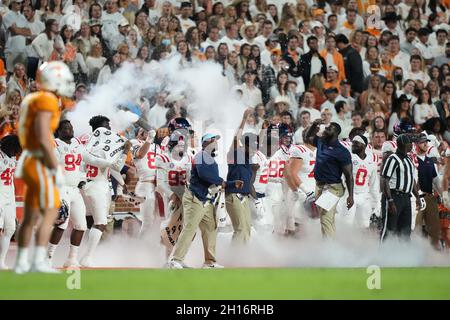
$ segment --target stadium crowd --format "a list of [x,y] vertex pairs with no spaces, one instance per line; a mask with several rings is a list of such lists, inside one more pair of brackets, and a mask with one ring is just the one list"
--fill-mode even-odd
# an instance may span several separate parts
[[[450,79],[448,62],[450,53],[447,3],[443,1],[388,1],[372,3],[375,7],[356,1],[302,1],[281,3],[237,1],[231,2],[196,1],[188,2],[154,1],[2,1],[1,8],[0,46],[2,54],[0,64],[0,137],[16,128],[18,114],[17,109],[25,95],[36,90],[36,68],[44,62],[58,60],[68,64],[78,85],[74,100],[80,100],[93,86],[105,83],[124,61],[140,64],[180,54],[183,64],[191,64],[196,61],[212,60],[223,65],[224,74],[232,84],[237,84],[245,104],[256,109],[255,116],[248,120],[248,126],[255,130],[260,129],[266,120],[287,122],[297,128],[296,143],[301,143],[301,130],[318,117],[339,122],[343,127],[341,138],[345,138],[351,128],[363,125],[370,133],[377,129],[382,129],[392,136],[394,124],[403,116],[408,116],[415,124],[436,135],[440,142],[449,141],[450,137],[447,126]],[[158,128],[166,124],[167,101],[162,97],[141,106],[152,126]],[[344,111],[336,111],[334,106],[337,101],[345,101]]]
[[[449,0],[391,0],[373,1],[341,0],[254,1],[240,0],[230,1],[194,0],[190,2],[150,0],[108,0],[104,1],[68,0],[6,0],[0,7],[0,138],[17,133],[22,101],[26,95],[39,90],[36,79],[39,67],[47,62],[62,61],[68,66],[76,82],[75,96],[62,102],[69,108],[84,98],[94,87],[107,83],[124,63],[133,63],[138,69],[147,63],[156,62],[178,56],[183,68],[207,61],[222,65],[223,76],[251,112],[245,112],[241,125],[242,133],[259,135],[262,129],[282,127],[292,131],[292,142],[297,145],[317,145],[311,141],[311,126],[338,124],[339,129],[328,134],[337,134],[342,143],[353,141],[369,146],[380,175],[385,142],[396,138],[398,133],[421,132],[425,135],[439,174],[445,177],[447,150],[450,143],[450,67]],[[152,96],[141,95],[135,102],[136,110],[158,132],[156,144],[161,144],[174,119],[183,118],[195,119],[181,97],[165,91]],[[147,140],[146,134],[131,129],[126,137]]]

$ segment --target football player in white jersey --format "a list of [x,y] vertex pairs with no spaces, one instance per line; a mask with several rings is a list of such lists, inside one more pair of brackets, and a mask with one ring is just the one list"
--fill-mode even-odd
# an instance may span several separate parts
[[[348,140],[344,141],[340,141],[343,146],[350,152],[350,155],[352,152],[352,140],[355,136],[360,135],[362,135],[368,138],[368,135],[364,127],[358,127],[356,128],[352,128],[349,133]],[[373,153],[373,148],[369,143],[366,147],[366,154],[371,156],[372,151]]]
[[305,129],[303,133],[304,145],[292,145],[290,153],[290,158],[286,167],[285,173],[286,181],[289,187],[289,190],[287,196],[287,205],[295,214],[295,223],[300,224],[304,221],[305,213],[305,201],[308,199],[312,200],[314,197],[314,193],[316,185],[314,177],[314,167],[316,159],[316,148],[313,144],[314,137],[308,136],[306,135],[314,130]]
[[285,167],[290,157],[290,153],[292,146],[292,137],[293,135],[292,128],[288,125],[282,123],[278,125],[270,126],[267,133],[272,139],[271,144],[274,140],[278,140],[279,148],[269,160],[268,169],[268,184],[266,190],[267,204],[266,208],[270,211],[273,217],[273,222],[274,230],[277,234],[288,235],[295,233],[295,224],[293,210],[287,210],[285,203],[286,195],[288,187],[284,177]]
[[380,176],[381,172],[382,160],[383,160],[382,147],[383,145],[386,141],[386,132],[382,129],[376,129],[372,134],[371,138],[371,142],[373,147],[372,151],[375,156],[376,156],[377,160],[377,172]]
[[[86,169],[86,173],[87,182],[83,189],[83,194],[85,201],[87,211],[93,215],[94,224],[90,230],[86,253],[80,262],[82,266],[89,267],[93,266],[92,256],[100,240],[102,235],[106,228],[111,202],[111,192],[109,179],[110,169],[120,172],[124,165],[128,154],[132,146],[130,141],[126,141],[120,156],[116,159],[106,159],[93,154],[89,150],[91,143],[100,135],[100,131],[105,132],[113,137],[109,123],[109,119],[103,116],[96,116],[90,119],[89,123],[93,130],[93,134],[90,139],[82,156]],[[97,130],[104,128],[108,130]]]
[[183,207],[181,201],[184,194],[187,183],[189,180],[193,161],[193,157],[187,152],[188,142],[185,135],[179,130],[175,130],[171,135],[168,142],[166,153],[156,155],[157,185],[163,191],[165,199],[168,199],[168,204],[169,211],[165,221],[161,225],[161,236],[162,242],[166,247],[166,254],[169,256],[182,229],[182,223]]
[[11,239],[16,229],[16,209],[14,183],[14,173],[16,166],[16,155],[20,153],[21,149],[17,135],[7,135],[0,140],[0,270],[4,270],[7,269],[5,262]]
[[84,147],[79,139],[74,138],[74,133],[72,125],[69,120],[62,120],[59,124],[57,131],[58,138],[54,139],[56,156],[64,172],[64,185],[60,190],[61,203],[67,206],[69,217],[60,224],[55,226],[51,235],[48,247],[48,257],[51,260],[64,232],[70,220],[73,227],[70,239],[71,243],[68,258],[64,264],[64,267],[79,267],[78,256],[78,251],[83,235],[87,228],[86,217],[86,208],[79,188],[85,181],[85,173],[80,171]]
[[268,181],[268,161],[265,155],[259,150],[252,156],[252,163],[258,166],[255,177],[255,180],[253,185],[256,193],[256,199],[252,199],[250,207],[253,213],[253,221],[256,226],[263,226],[272,224],[271,219],[266,213],[265,207],[266,195],[266,189]]
[[156,132],[152,130],[149,132],[141,128],[139,128],[135,139],[131,141],[133,145],[132,150],[133,162],[135,166],[138,179],[135,190],[136,196],[145,198],[145,201],[140,204],[140,213],[139,217],[142,222],[140,233],[141,237],[147,235],[149,230],[154,223],[156,218],[155,213],[155,195],[156,173],[156,166],[155,162],[156,156],[160,151],[160,147],[153,142]]
[[[186,118],[181,117],[177,117],[169,121],[167,128],[168,133],[163,139],[160,143],[161,154],[162,153],[166,154],[169,153],[168,146],[169,141],[172,134],[176,131],[181,131],[184,137],[185,137],[185,141],[188,145],[187,149],[191,155],[195,156],[195,149],[190,147],[192,144],[194,132],[189,122]],[[158,201],[162,200],[164,215],[167,217],[169,209],[168,206],[168,199],[164,199],[162,195],[165,192],[158,187],[157,186],[156,191],[158,195]]]
[[378,178],[376,157],[372,154],[367,154],[366,151],[368,141],[366,137],[362,135],[356,135],[352,141],[352,161],[354,184],[354,197],[355,205],[349,209],[344,206],[339,210],[342,214],[340,220],[362,229],[369,228],[370,224],[370,218],[373,212],[379,218],[381,209],[380,187]]

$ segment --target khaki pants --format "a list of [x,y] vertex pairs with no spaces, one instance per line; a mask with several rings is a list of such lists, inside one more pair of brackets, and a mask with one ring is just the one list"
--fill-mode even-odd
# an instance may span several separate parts
[[235,193],[231,193],[226,195],[226,209],[229,215],[232,222],[234,232],[232,238],[233,242],[241,243],[245,243],[249,241],[251,232],[251,214],[249,204],[249,197],[244,195],[243,201],[240,200]]
[[192,242],[198,227],[199,227],[201,231],[204,250],[205,263],[212,263],[216,262],[215,253],[217,234],[217,226],[214,211],[214,206],[210,203],[204,204],[198,199],[188,190],[186,190],[182,199],[183,207],[183,228],[174,247],[173,254],[173,259],[179,261],[183,261],[187,253]]
[[426,209],[419,212],[416,218],[416,230],[420,232],[422,231],[423,221],[425,225],[433,246],[439,250],[440,246],[439,242],[440,240],[440,234],[441,230],[439,212],[437,199],[433,196],[429,194],[425,194],[424,199],[426,203]]
[[[335,231],[335,220],[336,208],[337,204],[328,211],[324,210],[323,208],[317,207],[319,211],[321,225],[322,237],[330,237],[334,235]],[[326,184],[321,186],[317,185],[315,191],[316,199],[319,198],[323,191],[328,190],[333,194],[339,197],[343,196],[345,191],[343,186],[340,182],[339,184]]]

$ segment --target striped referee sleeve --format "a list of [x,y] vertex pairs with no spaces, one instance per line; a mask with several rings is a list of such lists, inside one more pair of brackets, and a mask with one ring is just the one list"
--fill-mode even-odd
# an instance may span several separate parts
[[412,192],[414,184],[414,172],[415,168],[411,160],[407,157],[406,159],[405,168],[406,169],[404,173],[405,177],[405,182],[403,187],[403,191],[407,193],[408,193]]
[[394,173],[395,170],[398,166],[399,165],[397,160],[393,153],[392,155],[389,156],[383,169],[381,176],[385,177],[386,178],[391,178]]

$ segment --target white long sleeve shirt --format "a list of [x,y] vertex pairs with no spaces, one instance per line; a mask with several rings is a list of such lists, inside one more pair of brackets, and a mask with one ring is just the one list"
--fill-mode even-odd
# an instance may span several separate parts
[[422,104],[416,104],[414,107],[414,121],[415,123],[420,125],[424,123],[429,119],[435,117],[439,117],[437,110],[435,105],[423,104],[425,103]]
[[44,61],[48,61],[53,51],[54,43],[54,39],[48,39],[48,38],[47,34],[43,33],[41,33],[32,41],[31,45],[34,50],[34,51],[40,59]]
[[260,90],[256,87],[251,88],[251,90],[245,83],[238,87],[238,89],[242,90],[243,96],[242,94],[242,99],[246,106],[250,107],[254,107],[258,104],[262,103],[262,94]]

